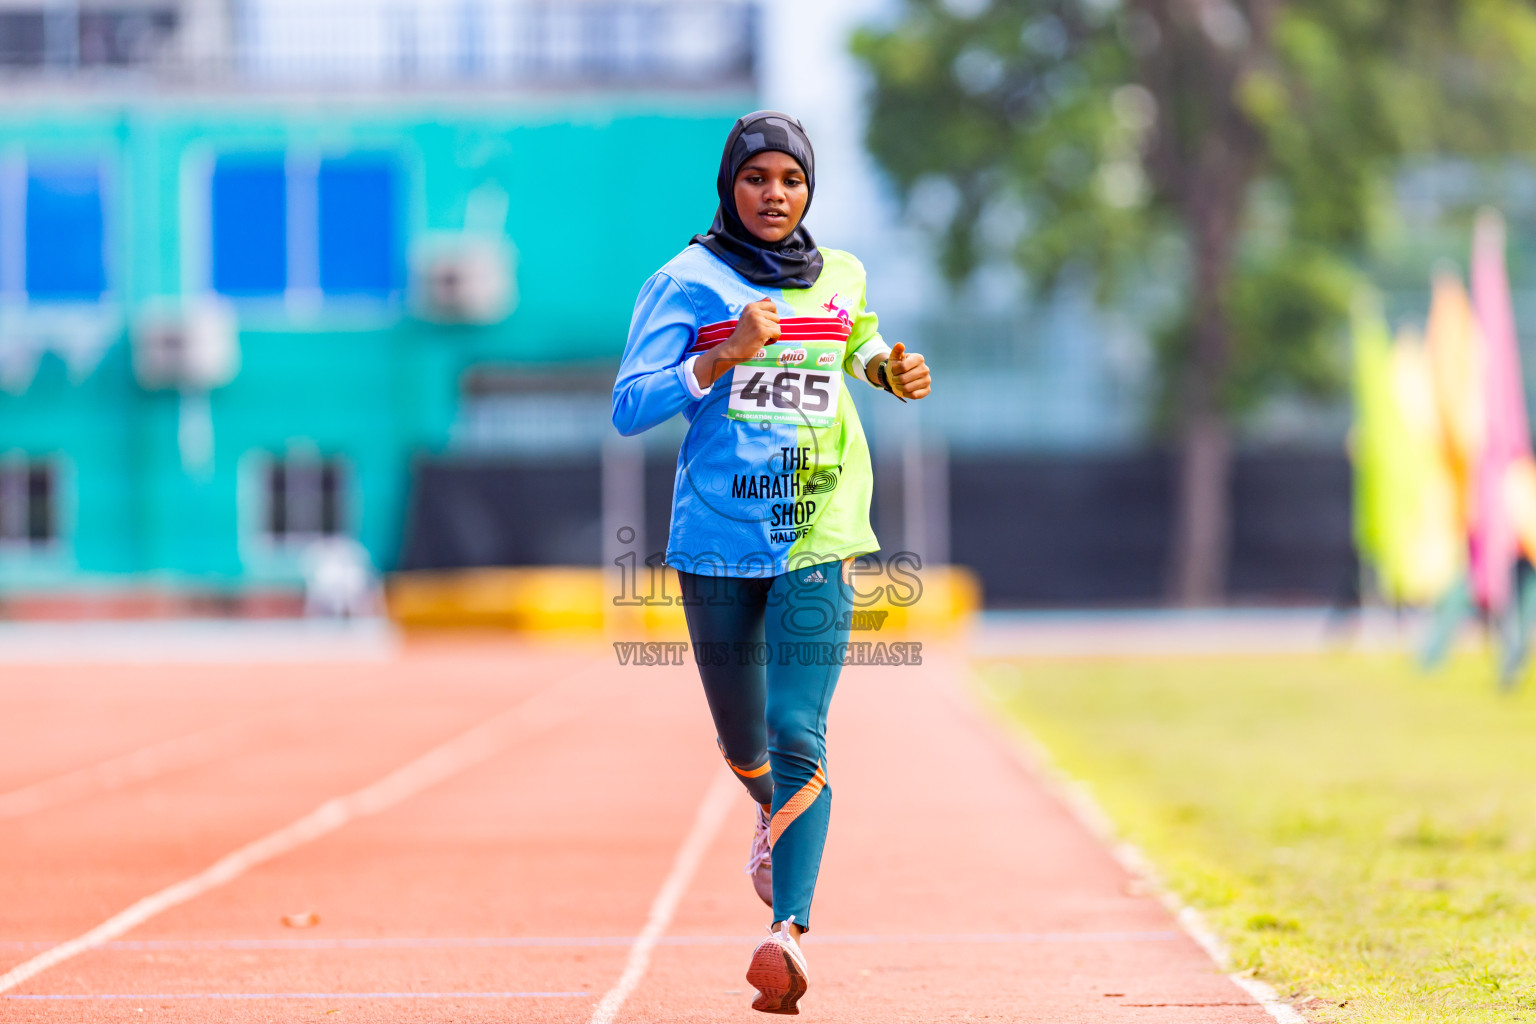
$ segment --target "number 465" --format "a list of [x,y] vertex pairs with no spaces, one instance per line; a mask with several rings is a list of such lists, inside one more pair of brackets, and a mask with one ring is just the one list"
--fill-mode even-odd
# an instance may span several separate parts
[[824,411],[829,408],[831,395],[825,387],[831,380],[830,375],[808,374],[804,375],[804,395],[805,403],[802,407],[802,389],[795,383],[800,376],[799,372],[786,370],[776,374],[770,385],[763,383],[764,372],[760,371],[753,374],[742,389],[740,397],[743,402],[751,401],[761,409],[771,401],[774,407],[782,409],[804,408],[809,411]]

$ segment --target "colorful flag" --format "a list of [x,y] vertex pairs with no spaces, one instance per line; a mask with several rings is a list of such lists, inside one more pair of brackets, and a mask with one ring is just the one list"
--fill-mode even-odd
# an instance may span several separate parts
[[1522,473],[1511,468],[1531,459],[1529,428],[1505,257],[1505,226],[1498,213],[1485,210],[1478,218],[1475,231],[1472,264],[1472,297],[1484,344],[1482,367],[1485,407],[1485,436],[1474,474],[1475,499],[1471,535],[1471,569],[1474,598],[1488,611],[1501,612],[1509,605],[1513,590],[1513,570],[1518,554],[1519,540],[1509,498],[1510,487],[1519,483]]
[[1464,571],[1466,543],[1460,496],[1446,449],[1445,434],[1429,353],[1423,341],[1407,333],[1392,341],[1377,298],[1364,294],[1356,301],[1353,318],[1356,418],[1351,441],[1355,468],[1355,529],[1358,548],[1364,561],[1374,569],[1381,594],[1395,603],[1422,604],[1433,602],[1452,589]]
[[1484,396],[1483,341],[1467,292],[1458,274],[1442,271],[1434,279],[1425,343],[1431,367],[1445,454],[1454,475],[1459,499],[1461,537],[1464,546],[1474,517],[1476,469],[1481,457],[1486,429],[1486,405]]
[[1450,591],[1465,572],[1467,546],[1461,493],[1445,442],[1446,430],[1436,398],[1431,359],[1423,340],[1407,331],[1401,333],[1392,348],[1390,365],[1394,398],[1401,430],[1402,492],[1399,505],[1391,511],[1403,521],[1392,533],[1399,547],[1391,553],[1391,580],[1397,601],[1418,605],[1433,603]]
[[1352,317],[1354,360],[1355,421],[1351,437],[1351,450],[1355,472],[1354,527],[1357,547],[1364,561],[1376,569],[1381,590],[1392,600],[1401,600],[1401,553],[1405,546],[1403,509],[1409,499],[1411,470],[1402,440],[1406,432],[1393,382],[1391,338],[1377,297],[1364,294],[1356,299]]

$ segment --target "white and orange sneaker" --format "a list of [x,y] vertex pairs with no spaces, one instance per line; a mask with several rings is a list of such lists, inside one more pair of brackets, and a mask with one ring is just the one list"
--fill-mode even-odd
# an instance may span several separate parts
[[770,837],[770,824],[768,816],[759,805],[757,809],[755,833],[748,860],[744,870],[751,878],[755,891],[763,902],[771,908],[773,903],[772,880],[772,867]]
[[771,930],[769,936],[755,950],[745,979],[760,992],[752,1004],[753,1009],[763,1012],[794,1015],[799,1013],[797,1004],[808,988],[808,969],[804,955],[789,926],[795,921],[792,914],[780,927],[778,933]]

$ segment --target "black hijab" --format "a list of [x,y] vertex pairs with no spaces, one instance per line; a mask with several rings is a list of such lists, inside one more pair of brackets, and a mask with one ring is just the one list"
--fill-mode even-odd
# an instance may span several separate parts
[[694,236],[690,243],[702,244],[750,282],[773,287],[808,288],[815,284],[824,262],[802,219],[793,232],[777,243],[766,243],[744,227],[735,204],[734,183],[738,171],[750,157],[765,151],[782,151],[797,160],[806,174],[808,212],[815,186],[813,146],[797,118],[774,110],[761,110],[739,118],[726,140],[717,178],[717,192],[721,201],[709,233]]

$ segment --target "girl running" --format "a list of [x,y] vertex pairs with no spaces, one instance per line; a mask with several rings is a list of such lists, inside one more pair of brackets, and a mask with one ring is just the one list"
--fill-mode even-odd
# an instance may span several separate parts
[[879,547],[869,523],[872,476],[866,439],[841,375],[845,371],[903,400],[927,396],[931,378],[922,356],[885,343],[865,302],[865,269],[851,254],[817,247],[802,222],[816,186],[813,149],[799,121],[785,113],[759,110],[738,120],[726,140],[717,178],[719,207],[712,226],[646,282],[639,295],[613,397],[613,423],[623,435],[637,434],[682,413],[690,425],[679,455],[666,563],[678,571],[686,617],[720,750],[757,805],[756,830],[746,873],[774,914],[769,934],[754,952],[746,978],[759,992],[754,1009],[794,1015],[809,979],[799,937],[810,926],[809,912],[830,817],[824,727],[852,617],[848,564]]

